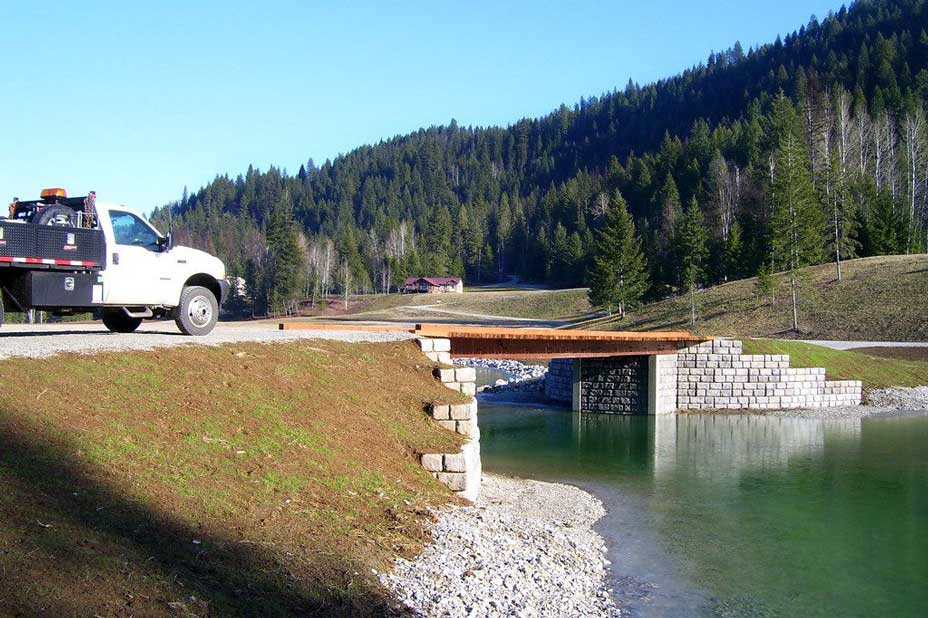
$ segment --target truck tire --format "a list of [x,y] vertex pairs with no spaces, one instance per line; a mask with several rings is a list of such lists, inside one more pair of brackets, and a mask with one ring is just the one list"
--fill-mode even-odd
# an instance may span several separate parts
[[60,227],[74,227],[73,220],[74,210],[68,207],[59,205],[52,205],[44,209],[35,216],[35,223],[42,225],[46,225]]
[[102,321],[109,331],[117,333],[131,333],[135,331],[142,322],[142,318],[135,318],[128,316],[122,309],[106,310],[102,316]]
[[182,291],[179,304],[176,310],[175,321],[178,327],[184,335],[199,336],[206,335],[212,331],[218,319],[219,313],[219,307],[215,295],[207,288],[200,286],[187,286]]

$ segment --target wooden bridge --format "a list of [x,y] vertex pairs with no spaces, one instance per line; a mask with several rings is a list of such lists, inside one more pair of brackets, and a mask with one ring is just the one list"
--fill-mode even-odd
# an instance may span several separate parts
[[571,330],[544,328],[518,328],[467,326],[439,324],[417,324],[413,327],[392,325],[332,324],[313,322],[289,322],[278,325],[281,330],[302,330],[307,329],[357,331],[389,331],[406,332],[422,337],[450,339],[451,343],[451,356],[456,357],[517,359],[588,358],[623,356],[645,356],[676,353],[681,348],[712,339],[680,331],[666,331],[650,332]]
[[431,324],[420,324],[410,331],[419,336],[450,339],[453,357],[524,359],[581,358],[667,354],[674,353],[684,347],[706,341],[711,338],[694,336],[687,332],[664,331],[656,332],[570,330],[543,328],[498,328]]

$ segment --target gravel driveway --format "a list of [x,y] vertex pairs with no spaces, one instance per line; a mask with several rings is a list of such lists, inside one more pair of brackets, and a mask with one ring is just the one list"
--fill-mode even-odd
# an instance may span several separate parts
[[276,324],[246,325],[218,324],[212,333],[204,337],[191,337],[182,335],[172,321],[144,323],[135,333],[127,334],[110,333],[101,323],[76,323],[33,325],[4,325],[0,330],[0,359],[18,356],[40,358],[66,352],[91,353],[106,351],[141,350],[181,345],[212,345],[248,341],[268,342],[304,339],[326,339],[353,342],[368,342],[391,341],[412,338],[411,334],[403,332],[367,332],[304,330],[279,331]]

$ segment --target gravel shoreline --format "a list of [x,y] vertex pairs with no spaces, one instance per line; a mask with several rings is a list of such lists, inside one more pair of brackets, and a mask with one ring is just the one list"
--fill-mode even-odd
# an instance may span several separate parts
[[869,405],[880,409],[907,410],[928,410],[928,385],[908,388],[897,387],[878,389],[867,393],[867,400]]
[[620,616],[610,591],[606,587],[607,558],[604,540],[592,527],[605,513],[602,503],[589,493],[568,485],[484,475],[480,498],[475,506],[454,506],[438,511],[432,541],[414,561],[398,560],[392,572],[379,575],[382,582],[413,615],[421,617],[508,616],[530,617],[553,616]]

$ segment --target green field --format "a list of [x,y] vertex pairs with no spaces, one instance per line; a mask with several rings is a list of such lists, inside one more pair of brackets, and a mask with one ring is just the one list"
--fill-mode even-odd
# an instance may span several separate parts
[[428,510],[451,499],[448,491],[419,466],[417,452],[446,452],[457,448],[461,437],[439,428],[424,413],[427,402],[461,400],[431,377],[431,368],[412,343],[356,344],[317,342],[183,347],[147,352],[0,361],[0,564],[0,616],[381,616],[391,603],[371,573],[386,568],[397,555],[412,556],[427,538]]

